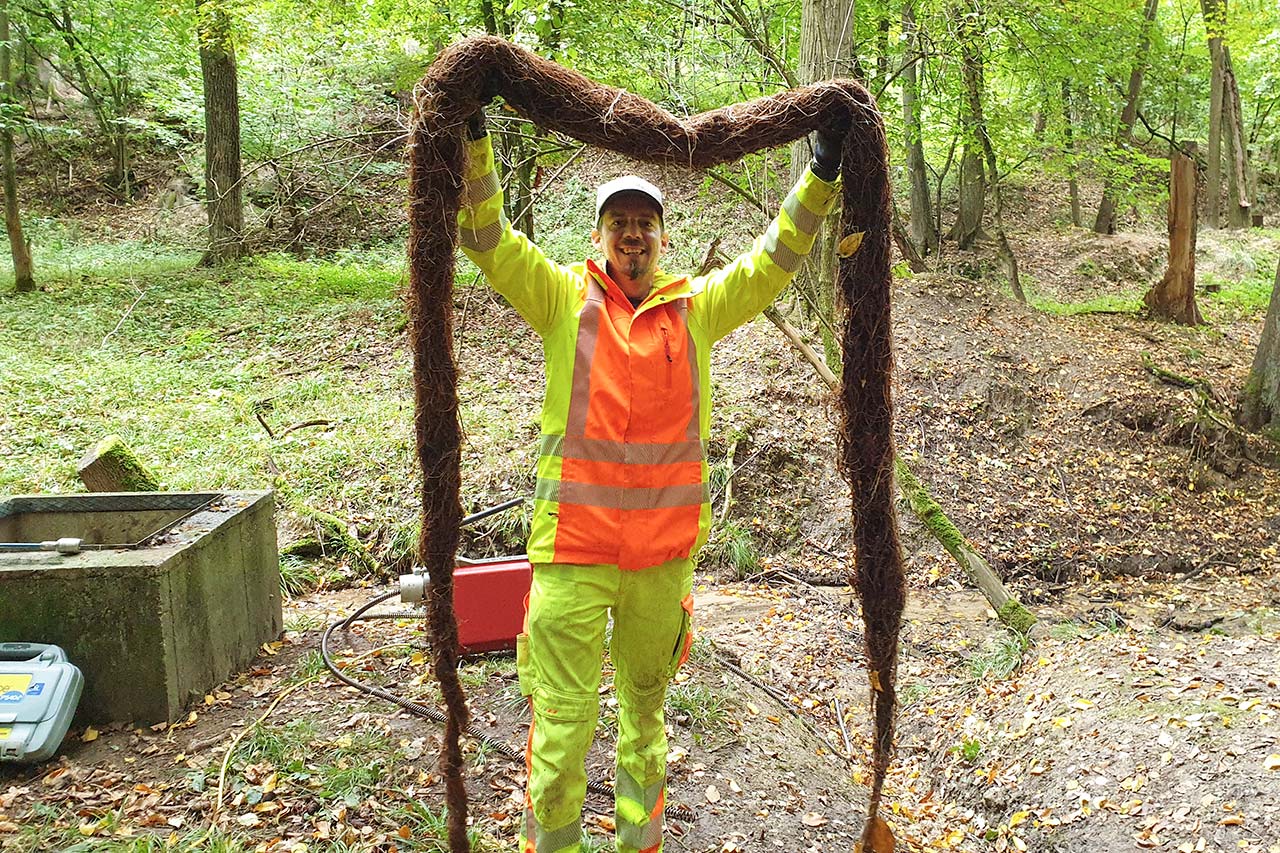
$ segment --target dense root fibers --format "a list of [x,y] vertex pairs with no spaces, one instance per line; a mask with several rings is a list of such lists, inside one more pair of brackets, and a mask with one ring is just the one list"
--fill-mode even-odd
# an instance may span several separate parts
[[[846,315],[843,322],[844,370],[840,464],[851,485],[856,565],[849,579],[862,600],[875,723],[873,774],[869,818],[875,818],[892,752],[897,640],[905,593],[893,495],[889,239],[890,203],[884,130],[871,95],[850,80],[825,82],[680,119],[635,94],[600,84],[498,38],[483,37],[462,41],[442,52],[415,91],[416,118],[411,139],[410,198],[411,339],[414,355],[417,449],[422,469],[423,519],[420,558],[431,577],[428,601],[435,669],[449,716],[441,762],[449,811],[450,850],[466,851],[466,799],[458,738],[469,717],[456,672],[457,629],[452,608],[452,575],[461,512],[458,471],[460,434],[451,317],[457,222],[464,171],[463,139],[466,119],[496,96],[537,124],[640,160],[705,168],[789,143],[820,127],[844,135],[842,234],[866,233],[858,252],[841,260],[836,284]],[[873,838],[864,849],[879,846]]]

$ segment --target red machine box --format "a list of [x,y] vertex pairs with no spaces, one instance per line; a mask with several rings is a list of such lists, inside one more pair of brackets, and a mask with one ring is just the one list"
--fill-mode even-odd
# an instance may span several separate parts
[[523,629],[524,605],[531,583],[531,565],[526,555],[460,561],[454,571],[454,609],[458,625],[460,647],[463,654],[515,650],[517,636]]

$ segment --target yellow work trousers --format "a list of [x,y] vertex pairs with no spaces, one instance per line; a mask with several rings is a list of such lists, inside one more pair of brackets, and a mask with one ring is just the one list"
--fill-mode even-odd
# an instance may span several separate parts
[[587,783],[585,760],[597,723],[604,642],[610,614],[614,622],[609,652],[615,669],[618,717],[615,799],[616,848],[619,853],[661,853],[667,754],[663,707],[668,682],[687,657],[691,640],[693,560],[681,559],[637,571],[621,571],[616,566],[535,564],[524,632],[518,637],[517,658],[521,690],[530,700],[532,715],[527,754],[528,774],[520,853],[572,853],[579,850],[582,836],[581,814]]

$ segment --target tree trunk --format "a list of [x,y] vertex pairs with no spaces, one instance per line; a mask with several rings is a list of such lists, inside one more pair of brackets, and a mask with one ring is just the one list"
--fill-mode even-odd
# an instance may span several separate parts
[[[848,74],[851,52],[851,34],[854,29],[852,0],[803,0],[797,83],[801,85]],[[842,362],[839,344],[830,330],[835,312],[835,281],[838,214],[826,217],[816,237],[814,247],[797,277],[795,286],[806,291],[822,316],[818,324],[821,333],[825,358],[833,370],[839,372]],[[812,156],[806,139],[792,145],[791,181],[795,182],[808,166]]]
[[981,134],[978,125],[981,119],[973,113],[971,92],[980,91],[982,86],[982,61],[981,48],[975,32],[974,16],[968,14],[968,9],[961,9],[962,17],[957,29],[962,56],[962,79],[966,95],[961,108],[961,126],[964,139],[964,146],[959,175],[959,206],[956,220],[948,236],[956,241],[960,249],[970,249],[980,236],[985,206],[986,177],[983,172]]
[[1197,189],[1195,161],[1181,151],[1172,154],[1168,224],[1170,246],[1168,267],[1163,279],[1144,295],[1144,302],[1155,315],[1189,326],[1202,324],[1202,319],[1195,301],[1195,258],[1197,213],[1196,198]]
[[982,159],[979,153],[980,145],[976,139],[972,142],[965,144],[960,166],[959,181],[959,205],[957,217],[947,237],[955,240],[961,249],[971,248],[981,234],[981,224],[985,206],[985,177],[983,173]]
[[533,140],[521,135],[509,135],[505,153],[510,158],[506,199],[508,217],[515,228],[523,233],[531,240],[535,240],[533,209],[533,177],[536,167],[536,151],[541,132],[532,125],[527,125],[537,135]]
[[1206,190],[1208,197],[1205,207],[1207,226],[1216,229],[1220,227],[1220,215],[1224,70],[1223,37],[1226,13],[1225,0],[1201,0],[1202,13],[1205,22],[1211,61],[1209,133],[1207,150]]
[[[1122,112],[1117,137],[1117,146],[1128,147],[1132,140],[1132,133],[1138,110],[1142,83],[1149,52],[1151,28],[1156,16],[1158,0],[1145,0],[1144,17],[1137,53],[1129,81],[1125,106]],[[1093,227],[1094,232],[1108,234],[1115,232],[1115,188],[1106,184]]]
[[[9,115],[0,119],[3,124],[0,134],[0,159],[2,159],[5,221],[11,250],[16,292],[30,292],[35,290],[30,249],[23,232],[17,190],[14,156],[14,142]],[[10,26],[8,0],[0,0],[0,103],[10,108],[13,103],[10,46]]]
[[1228,204],[1228,223],[1231,228],[1248,228],[1251,221],[1252,189],[1239,92],[1228,47],[1224,45],[1222,49],[1223,57],[1223,130],[1227,140],[1228,180],[1229,199]]
[[998,254],[1014,295],[1021,302],[1026,303],[1025,294],[1021,286],[1017,260],[1008,241],[1002,218],[1003,211],[998,164],[985,120],[983,104],[983,80],[979,63],[978,74],[965,74],[966,98],[969,112],[973,120],[973,127],[977,135],[985,161],[986,170],[993,190],[993,222],[996,232]]
[[1274,440],[1280,441],[1280,264],[1278,264],[1273,289],[1260,343],[1242,393],[1237,419],[1241,426],[1253,430],[1266,430]]
[[223,0],[196,0],[199,52],[203,83],[205,119],[205,171],[207,211],[209,226],[209,247],[202,262],[216,264],[235,259],[243,253],[243,216],[241,174],[240,120],[235,61],[230,16]]
[[1073,131],[1074,116],[1071,106],[1071,92],[1069,80],[1064,79],[1061,84],[1064,125],[1064,138],[1066,151],[1068,159],[1068,187],[1069,191],[1072,223],[1076,227],[1080,227],[1082,223],[1082,216],[1078,183],[1076,153]]
[[910,187],[910,240],[921,255],[927,255],[936,241],[936,235],[930,197],[927,168],[922,142],[921,112],[918,103],[919,92],[917,63],[920,55],[921,41],[915,19],[915,0],[906,0],[903,5],[902,22],[906,53],[902,78],[902,101],[904,120],[904,137],[906,141],[906,157]]

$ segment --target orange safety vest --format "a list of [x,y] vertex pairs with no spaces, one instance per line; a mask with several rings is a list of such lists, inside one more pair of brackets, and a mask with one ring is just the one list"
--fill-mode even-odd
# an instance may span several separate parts
[[568,267],[554,263],[506,220],[491,145],[487,136],[470,144],[463,205],[459,217],[461,247],[542,338],[547,378],[533,520],[528,551],[532,563],[607,564],[635,570],[696,554],[709,533],[711,514],[705,449],[710,427],[710,350],[712,343],[759,313],[794,276],[838,194],[838,184],[828,183],[807,172],[788,196],[768,231],[746,252],[720,270],[693,279],[658,273],[653,289],[637,309],[594,260]]
[[[559,480],[540,480],[537,498],[559,504],[553,552],[555,562],[616,564],[624,568],[642,568],[691,554],[699,534],[701,507],[709,501],[701,428],[697,346],[687,323],[688,299],[680,296],[663,302],[646,301],[637,312],[618,285],[592,261],[586,262],[585,300],[579,318],[564,438],[544,443],[543,454],[558,452],[561,460]],[[684,293],[689,280],[681,278],[667,284],[661,292]]]

